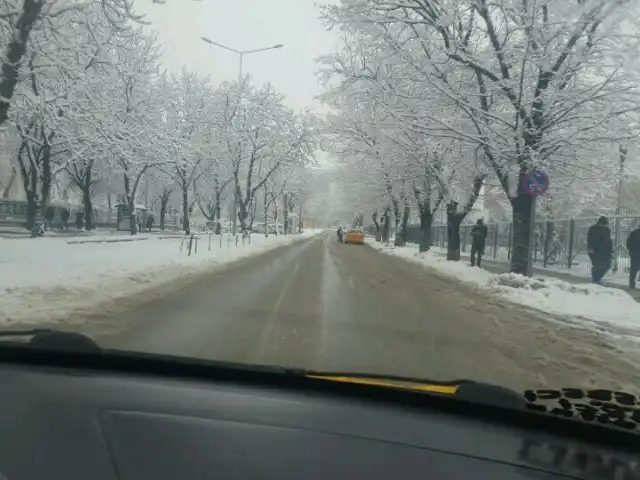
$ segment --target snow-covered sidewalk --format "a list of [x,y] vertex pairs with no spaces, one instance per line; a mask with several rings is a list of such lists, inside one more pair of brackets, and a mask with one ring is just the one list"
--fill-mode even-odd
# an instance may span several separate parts
[[[534,272],[536,276],[556,278],[573,283],[591,283],[591,276],[590,267],[582,263],[576,268],[572,269],[553,267],[544,267],[534,262]],[[608,287],[617,288],[627,288],[628,284],[628,266],[621,265],[621,270],[615,273],[611,270],[608,271],[601,284]],[[483,257],[484,267],[494,273],[504,273],[508,271],[510,262],[503,257],[494,258],[490,254]],[[430,250],[445,257],[448,249],[441,247],[436,247],[432,246]],[[460,253],[462,261],[469,262],[470,256],[469,251]],[[638,301],[640,301],[638,297],[631,295]]]
[[398,256],[430,267],[445,275],[483,290],[487,293],[540,312],[551,314],[555,320],[561,319],[565,323],[606,333],[616,337],[640,341],[640,304],[623,290],[590,284],[576,284],[553,278],[536,275],[532,278],[510,273],[495,274],[479,268],[470,267],[465,261],[451,262],[439,255],[430,252],[419,254],[416,246],[398,247],[389,246],[369,240],[369,245],[387,254]]
[[[106,242],[99,240],[115,240],[115,235],[102,239],[98,236],[93,237],[91,243],[71,243],[69,239],[47,237],[35,239],[0,239],[0,327],[4,325],[64,321],[75,311],[80,310],[86,313],[97,306],[121,298],[135,296],[154,286],[211,269],[218,265],[224,264],[289,244],[322,232],[318,230],[300,235],[266,237],[257,234],[251,237],[251,243],[239,241],[237,247],[232,237],[229,243],[225,234],[221,245],[218,237],[213,236],[210,252],[208,235],[201,234],[197,252],[188,257],[186,246],[181,250],[182,237],[164,238],[140,235],[136,241]],[[122,239],[132,239],[129,234]]]

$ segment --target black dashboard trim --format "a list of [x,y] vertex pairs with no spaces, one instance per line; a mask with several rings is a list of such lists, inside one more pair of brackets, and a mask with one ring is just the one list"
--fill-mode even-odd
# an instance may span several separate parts
[[180,381],[191,380],[212,381],[260,387],[272,387],[297,391],[312,391],[316,394],[356,398],[378,404],[390,404],[418,410],[431,409],[446,413],[464,416],[530,430],[535,430],[580,440],[588,437],[592,443],[635,454],[640,450],[640,434],[601,424],[557,417],[528,410],[499,407],[453,398],[445,395],[429,394],[391,388],[383,388],[366,385],[336,382],[306,377],[307,371],[257,365],[242,365],[230,363],[142,353],[104,350],[99,353],[36,349],[27,345],[10,345],[0,345],[0,363],[49,368],[109,372],[126,376],[156,376]]

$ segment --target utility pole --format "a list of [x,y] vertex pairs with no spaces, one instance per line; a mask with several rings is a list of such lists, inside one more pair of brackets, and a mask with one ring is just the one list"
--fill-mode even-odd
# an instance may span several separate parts
[[617,271],[618,267],[618,259],[620,255],[620,233],[622,211],[625,162],[626,162],[628,150],[623,145],[619,145],[619,173],[616,206],[616,212],[614,236],[614,261],[613,272]]

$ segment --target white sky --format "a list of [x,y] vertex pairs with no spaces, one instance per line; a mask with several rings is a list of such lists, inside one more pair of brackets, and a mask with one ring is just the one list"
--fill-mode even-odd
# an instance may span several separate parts
[[[157,31],[165,52],[163,62],[165,67],[174,71],[184,65],[190,70],[210,75],[214,83],[235,79],[238,74],[238,55],[207,44],[199,38],[204,36],[218,43],[240,50],[249,50],[283,43],[284,48],[244,56],[243,72],[252,76],[255,83],[272,83],[276,89],[286,95],[286,103],[296,109],[308,107],[319,111],[320,103],[312,99],[322,91],[314,76],[318,67],[314,60],[317,56],[333,52],[336,42],[336,33],[326,31],[319,20],[315,0],[168,0],[164,5],[152,4],[152,0],[137,0],[137,12],[146,14],[146,20],[152,22],[151,28]],[[336,3],[338,0],[321,0],[321,3]]]

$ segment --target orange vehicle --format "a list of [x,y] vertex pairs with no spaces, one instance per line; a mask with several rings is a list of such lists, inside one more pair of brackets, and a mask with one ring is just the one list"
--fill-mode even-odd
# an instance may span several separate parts
[[364,243],[364,231],[357,229],[351,229],[346,232],[344,239],[344,243],[347,244],[351,243],[363,245]]

